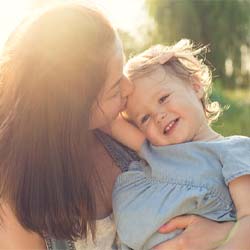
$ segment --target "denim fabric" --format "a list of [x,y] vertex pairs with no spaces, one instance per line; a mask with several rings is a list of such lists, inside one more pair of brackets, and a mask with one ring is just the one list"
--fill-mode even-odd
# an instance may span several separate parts
[[147,161],[134,161],[130,164],[128,172],[125,172],[118,176],[113,191],[113,208],[118,234],[125,249],[131,248],[135,250],[150,249],[161,242],[171,239],[182,231],[178,230],[169,234],[161,234],[157,233],[157,229],[172,218],[179,215],[188,214],[197,214],[216,221],[230,221],[236,219],[235,209],[227,186],[229,182],[238,177],[243,175],[250,174],[250,138],[239,136],[232,136],[221,140],[205,142],[189,142],[180,144],[165,146],[156,146],[150,145],[146,140],[142,147],[140,154]]
[[95,130],[95,134],[99,140],[104,146],[108,153],[121,170],[123,172],[127,171],[130,163],[133,161],[137,161],[141,159],[140,158],[134,151],[123,145],[118,142],[111,137],[99,130]]
[[73,242],[72,241],[64,240],[58,240],[51,238],[47,236],[44,236],[45,241],[47,250],[76,250]]

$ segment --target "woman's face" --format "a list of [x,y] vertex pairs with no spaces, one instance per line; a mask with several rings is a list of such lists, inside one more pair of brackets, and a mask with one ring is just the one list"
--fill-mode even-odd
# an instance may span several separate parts
[[109,61],[108,66],[108,75],[103,88],[100,92],[96,101],[93,106],[92,111],[92,115],[90,123],[90,129],[100,128],[108,124],[114,120],[117,116],[126,106],[127,96],[131,93],[133,89],[132,84],[123,73],[123,59],[124,61],[123,53],[121,45],[119,41],[117,41],[117,45],[115,50]]

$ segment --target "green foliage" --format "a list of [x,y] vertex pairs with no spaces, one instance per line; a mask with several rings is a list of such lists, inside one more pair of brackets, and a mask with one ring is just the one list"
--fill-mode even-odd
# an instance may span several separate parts
[[[222,107],[227,107],[217,122],[212,126],[216,131],[225,136],[234,135],[241,135],[250,136],[250,99],[242,99],[240,102],[237,96],[238,95],[237,91],[233,90],[226,92],[220,86],[215,88],[211,97],[212,101],[218,101]],[[250,95],[250,90],[246,90],[249,92],[244,94],[245,96]]]
[[[226,86],[233,87],[239,79],[237,76],[241,73],[241,62],[240,49],[242,44],[250,45],[250,0],[187,0],[145,0],[150,15],[155,20],[157,32],[157,36],[155,38],[155,42],[160,43],[173,43],[185,37],[205,45],[209,44],[212,51],[208,56],[209,61],[217,68],[216,74],[222,79]],[[225,73],[225,62],[226,58],[231,58],[233,62],[234,70],[232,77],[227,77]],[[240,77],[244,81],[244,77]]]
[[125,52],[126,59],[128,59],[141,52],[149,48],[153,43],[154,37],[158,36],[154,30],[147,29],[147,27],[142,27],[138,29],[138,35],[141,36],[139,40],[138,40],[132,35],[124,30],[118,29],[118,32],[123,44],[124,54]]
[[[134,38],[124,31],[119,31],[125,48],[125,53],[128,58],[142,51],[151,45],[157,43],[169,44],[177,41],[183,38],[188,38],[197,42],[205,45],[209,44],[212,52],[209,54],[207,59],[215,66],[216,70],[214,74],[216,81],[212,96],[212,100],[217,100],[222,106],[230,106],[224,112],[217,122],[211,126],[222,135],[227,136],[236,134],[250,136],[250,95],[249,76],[242,75],[241,70],[241,65],[240,48],[242,44],[250,45],[250,0],[145,0],[150,15],[155,20],[156,28],[148,35],[143,44],[136,43]],[[225,61],[227,57],[231,58],[234,64],[234,73],[230,78],[225,75]],[[240,78],[245,84],[246,89],[240,89],[236,83]]]
[[131,56],[136,54],[135,52],[137,51],[137,47],[134,41],[134,38],[127,32],[123,30],[119,29],[118,30],[119,36],[121,39],[122,40],[124,53],[127,59],[131,57]]

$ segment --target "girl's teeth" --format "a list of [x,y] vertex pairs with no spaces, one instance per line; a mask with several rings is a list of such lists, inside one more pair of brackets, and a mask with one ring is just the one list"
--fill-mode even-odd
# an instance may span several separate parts
[[168,130],[173,126],[174,122],[173,120],[167,127],[166,130]]
[[175,122],[176,121],[171,121],[173,122],[169,122],[171,123],[165,128],[164,133],[168,132],[174,124]]

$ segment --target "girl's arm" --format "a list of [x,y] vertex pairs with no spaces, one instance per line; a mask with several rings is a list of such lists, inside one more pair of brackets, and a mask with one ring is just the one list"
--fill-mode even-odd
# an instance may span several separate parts
[[250,175],[245,175],[235,179],[229,183],[229,189],[234,203],[236,208],[237,214],[237,221],[235,225],[230,232],[229,237],[228,235],[226,242],[222,246],[218,248],[218,250],[235,249],[239,249],[250,250],[250,239],[249,235],[250,229],[250,197],[249,193],[250,187]]
[[120,115],[111,123],[111,136],[123,144],[139,153],[139,151],[145,139],[145,137],[141,131],[136,127],[127,121]]

